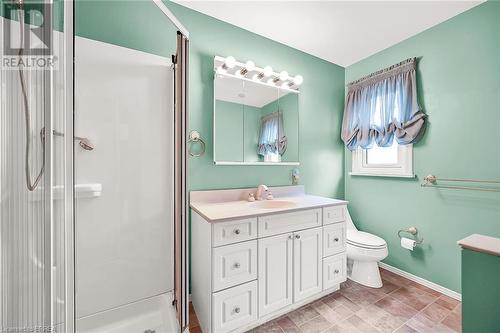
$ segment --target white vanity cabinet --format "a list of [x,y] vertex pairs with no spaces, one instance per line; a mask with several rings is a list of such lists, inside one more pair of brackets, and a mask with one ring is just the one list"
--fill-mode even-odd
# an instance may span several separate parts
[[346,280],[345,227],[345,201],[340,204],[264,214],[253,217],[234,218],[221,221],[205,218],[198,212],[192,209],[191,228],[192,239],[191,246],[191,297],[203,333],[237,333],[244,332],[337,290],[340,283]]

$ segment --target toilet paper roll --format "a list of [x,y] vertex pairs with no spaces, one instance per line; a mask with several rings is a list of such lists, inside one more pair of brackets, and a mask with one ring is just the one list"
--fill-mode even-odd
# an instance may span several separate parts
[[416,241],[408,238],[402,237],[401,240],[401,247],[402,247],[409,250],[413,251],[413,250],[416,245]]

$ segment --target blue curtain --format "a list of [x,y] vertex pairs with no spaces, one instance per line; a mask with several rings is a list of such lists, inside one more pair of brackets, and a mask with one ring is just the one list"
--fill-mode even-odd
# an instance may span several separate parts
[[425,115],[421,110],[417,101],[416,76],[416,59],[412,58],[349,84],[346,98],[342,130],[342,139],[348,149],[352,151],[359,147],[369,149],[375,144],[381,147],[387,147],[392,145],[394,139],[399,144],[404,145],[417,142],[422,136],[425,130]]
[[261,121],[261,125],[259,138],[258,151],[257,149],[258,154],[264,156],[270,154],[276,154],[283,155],[286,149],[287,145],[287,140],[286,136],[284,132],[283,119],[283,115],[281,111],[278,111],[262,117]]

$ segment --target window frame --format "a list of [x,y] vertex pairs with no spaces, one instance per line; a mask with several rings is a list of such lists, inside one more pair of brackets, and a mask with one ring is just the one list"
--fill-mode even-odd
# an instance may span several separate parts
[[398,162],[394,164],[371,164],[367,163],[367,154],[368,150],[359,148],[351,152],[352,156],[352,162],[350,175],[359,176],[373,176],[392,177],[413,178],[415,177],[413,159],[413,144],[403,145],[398,145]]

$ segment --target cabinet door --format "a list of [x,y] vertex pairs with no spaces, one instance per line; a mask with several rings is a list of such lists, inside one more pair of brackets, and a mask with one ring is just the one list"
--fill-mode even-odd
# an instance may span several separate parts
[[346,234],[345,223],[334,223],[336,224],[331,224],[323,227],[323,256],[325,257],[340,253],[345,251],[345,236]]
[[294,233],[294,302],[300,301],[316,294],[322,291],[322,228],[315,228]]
[[259,316],[265,315],[280,309],[288,305],[292,304],[292,272],[293,238],[293,233],[280,235],[261,239],[258,240],[258,248],[259,304]]

